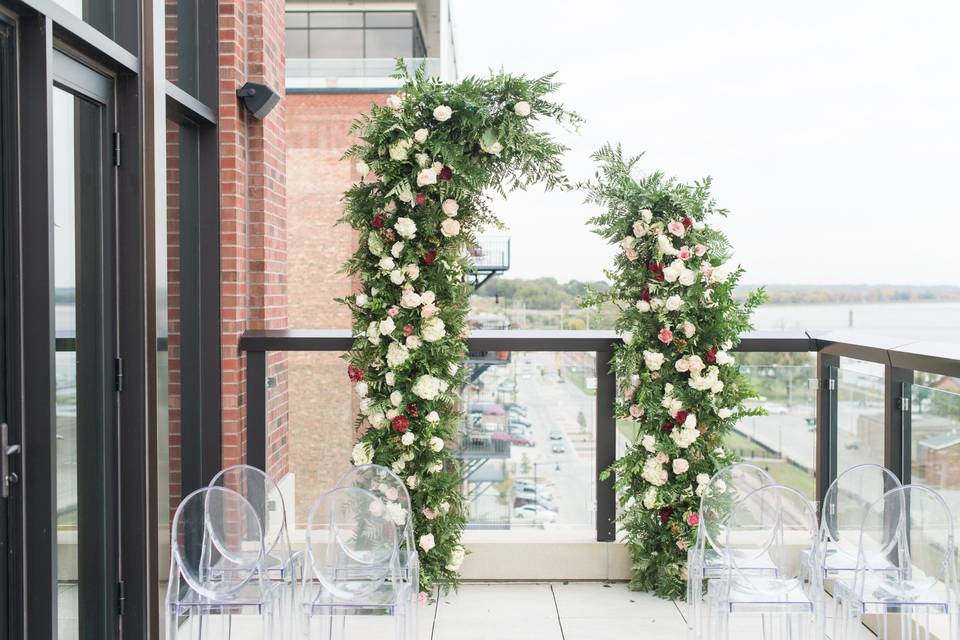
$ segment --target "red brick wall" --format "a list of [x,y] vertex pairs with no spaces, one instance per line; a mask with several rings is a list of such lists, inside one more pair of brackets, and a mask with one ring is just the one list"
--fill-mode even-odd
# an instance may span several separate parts
[[[287,97],[288,219],[289,276],[288,281],[290,323],[293,328],[351,328],[350,312],[334,299],[353,293],[357,284],[338,270],[356,248],[356,234],[347,225],[334,226],[342,214],[341,196],[358,177],[351,163],[339,160],[353,140],[348,133],[352,121],[375,101],[383,102],[387,94],[293,94]],[[332,486],[339,475],[349,464],[351,450],[356,436],[353,427],[358,405],[345,372],[345,364],[336,353],[290,354],[289,362],[290,468],[296,479],[296,519],[302,523],[312,500]]]
[[[245,111],[235,91],[247,81],[265,84],[282,96],[284,89],[284,0],[219,0],[220,79],[219,88],[221,223],[221,281],[223,460],[225,466],[245,460],[245,358],[237,349],[239,336],[247,329],[287,328],[287,235],[286,218],[285,107],[283,99],[263,121],[257,121]],[[285,354],[275,353],[268,358],[268,375],[277,381],[268,398],[267,448],[268,470],[277,479],[287,473],[287,387]]]

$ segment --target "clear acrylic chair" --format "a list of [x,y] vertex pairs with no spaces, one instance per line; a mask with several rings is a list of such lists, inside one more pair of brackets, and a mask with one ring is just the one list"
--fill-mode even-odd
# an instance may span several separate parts
[[419,590],[419,560],[414,538],[412,510],[412,502],[405,483],[388,468],[373,463],[351,467],[341,475],[337,482],[336,487],[355,487],[366,490],[383,500],[388,514],[398,529],[399,556],[402,578],[411,584],[413,596],[417,597]]
[[415,626],[416,607],[411,593],[412,585],[403,579],[399,561],[397,528],[382,499],[370,492],[356,487],[341,487],[333,490],[316,499],[310,511],[307,522],[304,579],[301,587],[300,632],[303,638],[321,637],[337,640],[362,636],[353,631],[347,634],[348,617],[352,626],[357,617],[376,616],[393,616],[394,637],[404,639]]
[[[887,492],[869,507],[862,520],[855,572],[837,577],[835,588],[841,599],[841,613],[835,624],[834,638],[855,638],[865,615],[876,615],[881,638],[897,637],[903,640],[911,638],[960,638],[960,590],[958,586],[954,516],[941,495],[932,489],[917,485],[904,485]],[[883,556],[890,560],[892,567],[878,568],[872,559]]]
[[249,465],[240,464],[224,468],[214,476],[209,486],[221,486],[240,493],[253,507],[263,527],[264,553],[260,569],[267,580],[281,584],[282,608],[286,620],[293,619],[299,576],[299,554],[294,553],[291,546],[284,499],[277,483],[264,472]]
[[[817,542],[818,532],[815,512],[809,500],[796,490],[782,485],[775,484],[758,488],[735,503],[725,525],[725,540],[722,550],[729,561],[724,577],[709,581],[707,599],[709,622],[708,637],[712,640],[725,640],[730,638],[730,618],[760,617],[763,639],[786,638],[794,640],[823,638],[825,629],[824,596],[821,582],[816,575],[808,582],[803,579],[801,554],[805,551],[812,554]],[[757,565],[771,562],[775,571],[756,572]]]
[[[283,631],[279,613],[280,589],[266,580],[261,569],[264,553],[262,526],[253,506],[239,493],[223,487],[206,487],[195,491],[184,498],[176,510],[172,525],[170,574],[166,598],[167,639],[187,638],[197,640],[215,637],[231,638],[235,616],[244,616],[242,637],[254,638],[259,625],[259,638],[270,639],[280,637]],[[245,620],[249,616],[257,616],[259,624],[252,626]]]
[[[704,620],[703,601],[703,580],[722,577],[725,573],[728,564],[721,551],[725,536],[725,526],[733,505],[741,498],[758,488],[775,483],[773,479],[764,469],[743,462],[720,469],[702,488],[696,541],[688,551],[688,573],[687,578],[688,628],[692,637],[698,639],[703,637]],[[758,571],[773,571],[773,565],[769,560],[760,559]]]
[[[820,532],[817,553],[805,558],[807,569],[821,571],[823,581],[845,572],[852,572],[856,569],[861,525],[867,509],[888,491],[902,485],[896,476],[883,466],[874,464],[862,464],[849,468],[838,475],[828,488],[821,507]],[[878,570],[892,566],[885,556],[866,559]]]

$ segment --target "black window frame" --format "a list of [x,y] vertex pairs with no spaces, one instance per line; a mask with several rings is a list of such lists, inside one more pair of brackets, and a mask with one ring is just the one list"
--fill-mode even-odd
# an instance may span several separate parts
[[[427,57],[427,50],[416,11],[350,11],[293,10],[285,12],[287,16],[293,14],[306,16],[306,26],[285,26],[285,34],[291,31],[307,32],[307,59],[330,59],[330,56],[316,56],[312,55],[310,43],[312,32],[334,31],[361,31],[363,35],[361,48],[363,54],[358,58],[363,59],[371,58],[368,53],[366,32],[382,30],[392,31],[409,30],[411,34],[411,41],[410,54],[401,57],[418,59]],[[312,26],[314,15],[331,14],[354,14],[362,16],[361,26]],[[410,17],[411,23],[409,27],[386,26],[368,26],[368,17],[372,15],[380,16],[389,15],[402,15]]]

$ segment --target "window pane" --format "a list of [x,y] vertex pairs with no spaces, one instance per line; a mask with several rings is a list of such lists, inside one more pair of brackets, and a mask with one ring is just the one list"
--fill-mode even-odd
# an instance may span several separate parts
[[293,27],[304,28],[308,27],[308,18],[309,14],[306,12],[288,12],[285,14],[286,20],[286,27],[289,28]]
[[114,12],[114,0],[54,0],[55,3],[63,7],[71,13],[79,17],[102,33],[113,38],[115,30],[113,20]]
[[310,58],[363,58],[363,30],[310,30]]
[[379,58],[412,57],[412,29],[370,29],[366,32],[366,45],[365,58]]
[[884,464],[884,377],[883,365],[846,358],[841,358],[837,387],[838,403],[837,432],[837,474],[855,465],[865,463]]
[[310,12],[310,26],[316,28],[342,28],[346,27],[363,28],[363,14],[360,12]]
[[413,24],[413,14],[409,12],[368,12],[365,16],[365,25],[368,28],[393,27],[411,27]]
[[196,2],[192,0],[166,0],[165,7],[166,79],[195,97],[198,93],[198,58],[197,43],[198,39],[197,28],[198,18]]
[[308,45],[309,31],[297,29],[288,29],[286,32],[286,56],[288,59],[299,58],[309,58]]

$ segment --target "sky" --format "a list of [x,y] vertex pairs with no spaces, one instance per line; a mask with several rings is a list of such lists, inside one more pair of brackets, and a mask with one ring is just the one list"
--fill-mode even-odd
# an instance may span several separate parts
[[[955,192],[960,164],[960,50],[955,40],[960,4],[952,0],[907,2],[814,0],[800,3],[759,0],[722,2],[688,1],[450,0],[459,76],[486,73],[492,69],[533,76],[555,71],[563,86],[556,97],[586,118],[579,133],[553,130],[570,149],[565,162],[570,177],[585,180],[594,174],[589,155],[605,142],[622,143],[627,153],[644,153],[641,171],[659,170],[686,180],[713,176],[715,197],[731,214],[718,223],[733,243],[736,261],[746,268],[745,284],[960,284],[960,198]],[[511,277],[599,280],[613,250],[590,232],[585,223],[597,210],[578,193],[532,191],[496,203],[496,210],[508,225],[512,249]]]

